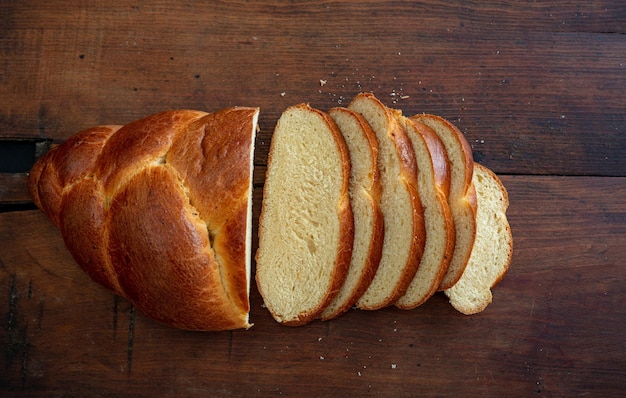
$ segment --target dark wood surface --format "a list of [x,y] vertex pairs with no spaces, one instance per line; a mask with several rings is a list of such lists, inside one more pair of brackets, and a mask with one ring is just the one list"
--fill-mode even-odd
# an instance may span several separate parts
[[55,226],[31,203],[26,187],[26,174],[0,159],[0,312],[3,316],[0,338],[5,353],[0,368],[0,394],[12,392],[46,396],[453,396],[621,396],[626,389],[626,126],[626,3],[618,1],[568,2],[327,1],[131,2],[0,1],[0,153],[11,153],[20,143],[29,142],[37,153],[79,131],[98,124],[122,124],[165,109],[190,108],[210,111],[233,105],[261,106],[256,154],[254,220],[258,220],[265,162],[274,124],[285,107],[304,101],[323,110],[348,103],[359,91],[372,91],[387,104],[409,113],[432,112],[450,119],[467,135],[476,159],[500,175],[510,195],[509,217],[515,241],[510,271],[494,291],[494,301],[482,314],[461,316],[440,293],[416,310],[351,311],[337,320],[295,328],[280,326],[270,318],[254,285],[251,294],[253,328],[246,331],[193,334],[159,325],[89,280],[72,261]]

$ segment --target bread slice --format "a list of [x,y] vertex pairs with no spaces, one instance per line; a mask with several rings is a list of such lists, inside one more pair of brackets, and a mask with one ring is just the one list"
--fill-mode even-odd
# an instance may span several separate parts
[[418,167],[418,190],[424,209],[424,217],[426,229],[426,238],[424,251],[417,271],[405,294],[396,302],[396,306],[403,309],[412,309],[423,303],[436,292],[447,270],[451,259],[455,241],[454,224],[447,200],[447,196],[449,192],[450,177],[448,160],[444,145],[432,129],[420,122],[413,121],[403,116],[399,116],[400,121],[412,142],[416,157]]
[[383,234],[384,234],[382,213],[380,209],[381,184],[378,166],[378,142],[374,133],[368,123],[362,116],[346,108],[340,107],[332,109],[328,112],[338,125],[346,141],[350,152],[351,170],[349,193],[354,216],[355,235],[352,256],[346,279],[334,300],[330,304],[321,314],[321,320],[328,320],[337,317],[352,307],[369,286],[378,268],[382,251]]
[[382,192],[380,204],[384,220],[384,237],[380,264],[372,283],[356,303],[358,308],[370,310],[382,308],[395,303],[405,292],[416,272],[424,247],[425,233],[422,207],[417,190],[417,173],[415,155],[410,141],[405,132],[396,119],[393,111],[381,103],[373,94],[363,93],[356,96],[348,108],[363,115],[373,129],[379,142],[378,163],[381,174]]
[[447,272],[439,286],[439,290],[448,289],[454,285],[461,276],[466,266],[474,242],[476,231],[476,196],[472,183],[473,168],[474,164],[471,148],[464,136],[456,127],[446,120],[438,116],[426,114],[419,114],[412,117],[412,119],[423,123],[434,130],[444,144],[450,163],[451,180],[448,201],[454,222],[456,235],[454,251]]
[[351,257],[354,235],[354,225],[348,190],[350,174],[350,159],[347,145],[340,131],[330,116],[305,104],[298,104],[285,110],[278,121],[273,134],[268,161],[263,201],[259,224],[259,246],[256,256],[256,282],[267,308],[277,322],[293,326],[302,325],[318,317],[326,306],[333,300],[345,279]]
[[452,287],[444,291],[453,307],[462,313],[469,315],[483,311],[492,300],[491,288],[499,282],[507,271],[511,260],[513,244],[511,230],[506,215],[506,211],[509,205],[507,192],[498,177],[491,170],[477,163],[474,168],[473,182],[477,195],[477,226],[476,237],[467,267],[458,282]]

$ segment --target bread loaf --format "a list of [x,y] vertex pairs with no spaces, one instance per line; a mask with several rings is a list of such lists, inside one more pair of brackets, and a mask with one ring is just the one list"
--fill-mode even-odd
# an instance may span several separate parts
[[476,196],[472,182],[474,161],[470,145],[460,131],[448,121],[438,116],[426,114],[418,114],[411,118],[426,125],[435,132],[443,143],[450,163],[451,180],[448,201],[454,222],[456,237],[454,251],[445,276],[440,285],[439,290],[448,289],[456,283],[463,273],[473,246],[476,232]]
[[422,304],[436,292],[447,270],[451,259],[455,241],[454,223],[448,204],[448,196],[450,183],[449,162],[444,145],[433,130],[420,122],[412,120],[403,116],[399,116],[401,124],[407,133],[412,143],[416,155],[418,174],[418,190],[424,210],[424,217],[426,229],[426,237],[424,251],[417,271],[405,294],[396,302],[396,306],[403,309],[412,309]]
[[477,163],[474,168],[473,182],[477,195],[477,218],[476,237],[468,263],[462,276],[454,286],[444,291],[453,307],[464,314],[473,314],[483,311],[492,300],[491,288],[500,281],[508,269],[511,259],[513,245],[511,232],[506,215],[506,211],[509,205],[507,192],[500,180],[492,171]]
[[92,279],[127,299],[140,311],[158,321],[178,328],[194,330],[219,330],[248,328],[251,227],[251,180],[255,132],[259,110],[255,108],[229,108],[210,114],[198,111],[184,110],[163,112],[122,126],[97,127],[82,132],[53,148],[34,165],[29,178],[29,188],[35,202],[59,228],[70,253]]
[[[256,254],[256,285],[270,314],[280,324],[301,326],[315,319],[330,320],[354,306],[368,311],[393,305],[403,309],[415,308],[441,289],[456,309],[466,315],[481,312],[492,300],[491,289],[508,269],[512,251],[512,236],[506,216],[509,196],[496,175],[485,167],[474,163],[470,146],[458,129],[440,116],[421,114],[408,118],[386,106],[372,94],[358,94],[347,108],[332,108],[327,114],[304,103],[287,108],[276,124],[269,153],[259,226],[259,245]],[[226,330],[249,327],[251,258],[253,152],[259,109],[236,107],[211,113],[188,110],[162,112],[122,126],[99,126],[82,132],[53,148],[32,167],[28,185],[34,201],[59,228],[70,254],[93,280],[130,301],[139,311],[164,324],[188,330]]]
[[350,160],[347,144],[337,126],[330,116],[305,104],[298,104],[285,110],[278,121],[273,134],[269,153],[259,226],[259,246],[256,256],[256,276],[257,286],[267,308],[277,322],[288,325],[302,325],[316,319],[336,295],[345,280],[351,257],[354,235],[354,224],[349,196]]
[[374,131],[379,142],[378,163],[381,174],[382,192],[380,205],[384,220],[384,236],[380,264],[372,282],[365,292],[357,302],[357,306],[362,309],[373,310],[393,304],[405,293],[417,270],[424,247],[425,231],[422,206],[417,189],[417,172],[415,156],[410,140],[396,118],[395,112],[384,105],[372,94],[358,94],[348,108],[363,115]]
[[346,279],[334,300],[326,307],[321,315],[321,320],[328,320],[337,317],[352,307],[369,286],[378,268],[382,251],[383,233],[383,217],[380,208],[381,185],[378,167],[378,142],[374,133],[365,119],[360,115],[346,108],[334,108],[329,111],[329,115],[335,120],[347,143],[351,162],[351,171],[349,191],[354,217],[354,240],[352,256]]

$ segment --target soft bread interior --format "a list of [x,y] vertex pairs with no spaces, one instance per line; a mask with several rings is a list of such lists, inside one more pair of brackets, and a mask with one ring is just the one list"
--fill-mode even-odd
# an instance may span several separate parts
[[444,291],[454,308],[465,314],[473,314],[483,311],[492,300],[491,288],[503,277],[507,270],[511,259],[512,249],[512,235],[506,215],[506,211],[508,207],[508,195],[498,177],[486,167],[475,164],[473,180],[477,196],[477,228],[476,237],[467,267],[458,282],[451,288]]
[[[346,236],[344,213],[346,204],[350,210],[348,197],[349,160],[346,148],[338,145],[336,134],[341,135],[329,116],[327,121],[322,114],[305,105],[289,107],[281,116],[272,137],[259,231],[259,249],[257,253],[257,284],[267,307],[277,321],[286,324],[301,324],[316,317],[334,296],[345,275],[339,275],[339,268],[347,268],[352,247],[352,236]],[[344,254],[348,255],[345,263],[338,264]],[[344,239],[350,245],[344,249]]]

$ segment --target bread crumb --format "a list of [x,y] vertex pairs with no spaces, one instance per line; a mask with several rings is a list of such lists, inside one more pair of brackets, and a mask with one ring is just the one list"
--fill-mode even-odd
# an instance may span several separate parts
[[281,92],[280,96],[281,95],[283,98],[286,94],[286,92]]
[[320,360],[324,360],[325,359],[324,356],[320,356],[320,358],[319,356]]
[[321,79],[318,81],[320,82],[320,86],[324,86],[327,82],[327,80]]
[[359,377],[362,375],[360,371],[357,372],[357,373]]
[[395,364],[391,364],[391,368],[394,369],[396,369],[397,365]]
[[323,337],[319,337],[318,339],[318,343],[320,341],[322,341]]

